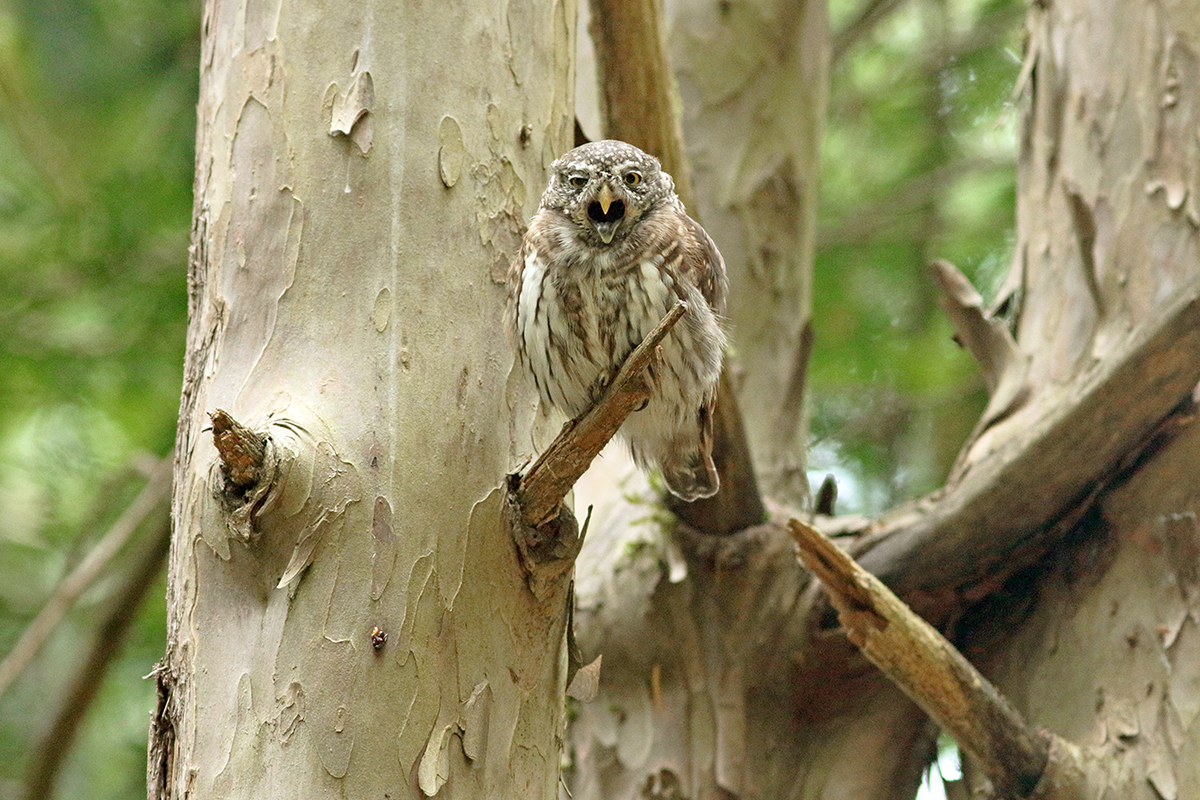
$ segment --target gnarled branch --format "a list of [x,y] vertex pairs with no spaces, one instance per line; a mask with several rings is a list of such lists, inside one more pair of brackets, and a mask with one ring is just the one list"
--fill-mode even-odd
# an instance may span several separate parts
[[793,518],[788,527],[799,548],[800,558],[824,584],[849,639],[903,691],[955,739],[959,746],[974,756],[1002,796],[1027,797],[1040,780],[1049,758],[1050,735],[1031,729],[1001,694],[939,632],[909,609],[902,601],[819,531]]
[[1047,731],[1030,726],[992,684],[973,667],[952,644],[821,532],[794,518],[787,523],[802,560],[824,584],[847,635],[860,651],[958,743],[985,773],[999,797],[1039,800],[1079,800],[1096,795],[1104,780],[1096,760],[1075,745]]

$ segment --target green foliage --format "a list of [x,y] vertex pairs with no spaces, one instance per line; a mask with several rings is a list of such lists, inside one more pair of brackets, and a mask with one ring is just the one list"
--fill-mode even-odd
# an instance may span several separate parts
[[829,116],[824,142],[814,300],[815,349],[811,369],[813,451],[809,463],[816,481],[832,470],[841,483],[842,511],[876,511],[939,486],[987,399],[970,357],[956,347],[924,265],[941,257],[957,264],[986,295],[996,287],[1011,257],[1014,201],[1015,114],[1008,102],[1020,66],[1016,55],[1023,5],[1013,0],[919,0],[891,4],[865,0],[834,0],[830,7],[835,41]]
[[[186,314],[186,278],[198,53],[198,3],[155,0],[15,0],[0,4],[0,347],[0,654],[6,654],[63,576],[80,561],[146,482],[137,463],[170,452],[181,382]],[[145,742],[154,686],[142,679],[162,652],[165,613],[160,600],[145,604],[87,719],[56,791],[62,797],[123,798],[144,794]],[[113,578],[127,554],[88,591],[26,672],[0,700],[0,797],[20,796],[26,770],[57,707],[64,683],[91,648],[95,627],[115,587]]]

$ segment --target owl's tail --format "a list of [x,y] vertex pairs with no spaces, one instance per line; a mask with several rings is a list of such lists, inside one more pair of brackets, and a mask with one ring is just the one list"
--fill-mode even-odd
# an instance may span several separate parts
[[668,490],[683,500],[688,502],[716,495],[721,482],[712,457],[714,441],[714,400],[710,397],[698,409],[695,417],[697,438],[692,440],[689,446],[672,450],[660,463]]
[[716,495],[720,485],[719,477],[710,453],[700,450],[695,452],[674,454],[660,464],[667,487],[674,495],[688,502]]

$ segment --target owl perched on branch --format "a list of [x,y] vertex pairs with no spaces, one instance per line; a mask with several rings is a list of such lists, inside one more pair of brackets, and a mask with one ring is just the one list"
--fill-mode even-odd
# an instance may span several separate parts
[[651,400],[627,419],[620,432],[641,468],[661,467],[669,491],[687,501],[715,495],[720,483],[712,458],[713,407],[725,339],[719,320],[725,304],[726,278],[723,259],[705,230],[687,215],[672,182],[656,158],[625,142],[604,140],[577,147],[553,162],[550,182],[525,236],[512,283],[513,318],[520,359],[532,376],[543,402],[575,419],[595,403],[626,358],[677,301],[686,300],[687,312],[662,343],[662,359],[650,367]]

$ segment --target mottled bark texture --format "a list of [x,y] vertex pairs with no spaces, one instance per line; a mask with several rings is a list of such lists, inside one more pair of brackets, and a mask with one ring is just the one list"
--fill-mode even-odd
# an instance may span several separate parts
[[[157,672],[160,701],[150,739],[150,797],[406,797],[553,798],[558,792],[569,590],[567,573],[535,598],[527,587],[504,515],[504,476],[530,451],[534,403],[503,336],[504,278],[525,218],[534,211],[549,161],[571,145],[575,5],[571,0],[417,5],[375,1],[348,6],[210,1],[204,10],[188,353],[178,439],[167,653]],[[205,426],[216,408],[265,438],[263,469],[242,471],[233,483]]]
[[[1027,363],[1034,400],[1062,392],[1190,298],[1194,307],[1200,278],[1200,146],[1195,135],[1200,123],[1200,7],[1194,2],[1172,4],[1070,0],[1031,7],[1028,19],[1029,54],[1020,89],[1025,110],[1019,171],[1017,254],[1004,299]],[[1116,484],[1074,528],[1069,541],[974,616],[971,656],[987,666],[996,682],[1029,718],[1098,755],[1106,767],[1108,796],[1140,800],[1200,797],[1200,499],[1200,434],[1185,386],[1183,409],[1159,428],[1156,445],[1124,468]],[[1024,407],[983,434],[967,454],[967,463],[1016,434],[1029,421]],[[1200,360],[1193,326],[1174,333],[1185,352],[1156,359],[1159,377]],[[1170,382],[1151,374],[1148,385],[1122,402],[1143,405],[1170,391]],[[1093,459],[1092,449],[1080,446],[1063,454],[1068,461]]]

